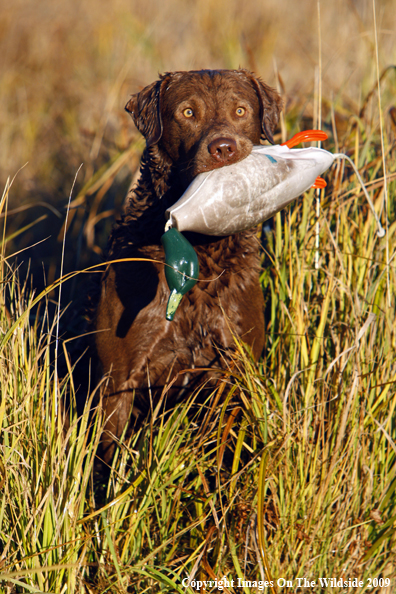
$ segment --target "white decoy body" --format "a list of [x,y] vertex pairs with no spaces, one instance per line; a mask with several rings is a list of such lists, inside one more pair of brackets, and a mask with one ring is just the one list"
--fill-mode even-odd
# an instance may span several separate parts
[[180,231],[192,231],[208,235],[224,236],[243,231],[267,220],[311,187],[317,178],[332,165],[336,156],[325,150],[317,148],[291,149],[286,146],[277,145],[273,146],[254,146],[250,155],[243,160],[231,165],[200,174],[195,178],[182,196],[166,213],[168,219],[167,228],[172,227]]

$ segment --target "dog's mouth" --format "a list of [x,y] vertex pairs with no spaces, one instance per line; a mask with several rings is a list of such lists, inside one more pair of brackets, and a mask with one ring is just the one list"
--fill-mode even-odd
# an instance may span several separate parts
[[234,136],[234,137],[219,134],[206,139],[192,149],[181,158],[178,165],[175,170],[178,184],[182,193],[186,191],[188,187],[199,174],[205,173],[234,164],[248,157],[252,151],[254,144],[249,138]]
[[225,136],[218,136],[208,142],[204,150],[200,149],[197,154],[197,157],[192,168],[193,177],[199,174],[231,165],[244,159],[251,153],[254,144],[247,138],[236,138]]

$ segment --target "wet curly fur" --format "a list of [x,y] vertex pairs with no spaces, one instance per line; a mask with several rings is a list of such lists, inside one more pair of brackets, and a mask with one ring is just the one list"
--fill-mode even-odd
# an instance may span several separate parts
[[168,402],[183,398],[188,391],[214,376],[208,372],[199,372],[199,368],[218,367],[234,345],[233,332],[250,346],[255,357],[260,357],[264,339],[263,297],[259,282],[259,247],[254,230],[226,237],[212,237],[191,233],[185,234],[197,252],[200,266],[199,282],[183,299],[171,323],[164,318],[169,293],[164,274],[164,253],[160,239],[164,231],[165,210],[177,201],[197,174],[242,160],[262,138],[270,140],[277,124],[282,101],[277,93],[246,70],[199,71],[167,73],[131,98],[126,107],[139,131],[144,135],[147,145],[142,157],[139,181],[130,193],[124,214],[114,227],[108,243],[108,260],[124,258],[143,258],[155,261],[140,261],[108,265],[100,281],[100,295],[92,326],[100,372],[110,376],[102,399],[107,419],[103,440],[104,458],[110,461],[114,448],[114,436],[119,437],[129,419],[146,413],[159,398],[165,384],[174,381],[167,395]]

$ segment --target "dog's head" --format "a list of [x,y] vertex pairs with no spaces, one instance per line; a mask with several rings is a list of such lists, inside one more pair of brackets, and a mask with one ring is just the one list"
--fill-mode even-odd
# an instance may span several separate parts
[[281,99],[277,92],[262,82],[250,72],[246,70],[203,70],[199,71],[166,73],[158,80],[131,97],[125,109],[130,113],[138,129],[145,137],[148,148],[156,144],[167,153],[173,163],[188,182],[199,173],[233,163],[246,157],[251,152],[253,144],[259,144],[262,137],[273,144],[273,133],[277,125],[282,105]]

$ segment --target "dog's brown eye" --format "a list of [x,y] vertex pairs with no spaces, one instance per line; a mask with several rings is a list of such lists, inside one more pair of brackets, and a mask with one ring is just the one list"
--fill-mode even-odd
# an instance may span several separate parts
[[246,109],[243,107],[238,107],[236,110],[236,115],[240,117],[241,117],[246,113]]
[[189,118],[193,117],[194,114],[191,108],[187,108],[183,111],[183,115],[187,118]]

